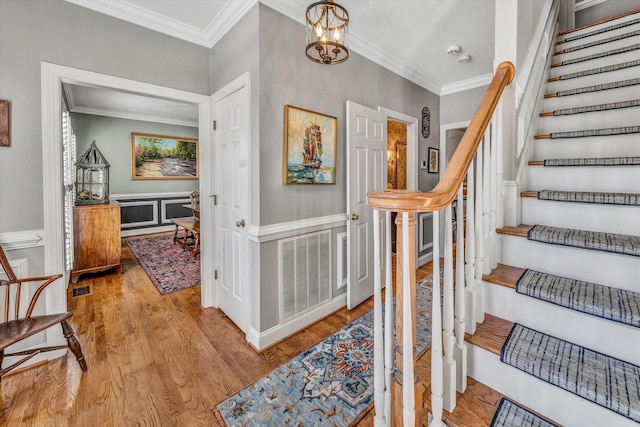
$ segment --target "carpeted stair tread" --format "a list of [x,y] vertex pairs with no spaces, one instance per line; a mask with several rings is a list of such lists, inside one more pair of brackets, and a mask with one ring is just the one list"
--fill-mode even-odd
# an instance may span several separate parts
[[640,35],[640,30],[636,30],[625,33],[618,34],[613,36],[600,39],[594,41],[564,49],[554,52],[554,55],[560,55],[592,47],[609,43],[616,41],[623,40],[623,39]]
[[522,427],[559,427],[559,425],[544,419],[531,411],[508,399],[502,397],[493,419],[489,427],[511,427],[515,426]]
[[640,49],[640,44],[633,44],[633,45],[621,47],[616,49],[609,50],[604,52],[600,52],[585,56],[581,57],[564,60],[560,62],[552,64],[553,68],[557,67],[570,65],[583,62],[602,58],[634,51]]
[[553,117],[569,115],[581,114],[585,113],[607,111],[640,106],[640,99],[594,105],[592,105],[572,108],[560,109],[549,112],[541,113],[539,117]]
[[515,287],[516,292],[570,309],[616,322],[640,328],[640,293],[619,289],[597,284],[558,276],[533,270],[526,270],[518,280]]
[[611,233],[563,228],[541,225],[534,225],[527,233],[528,240],[551,244],[591,250],[595,250],[619,254],[635,256],[640,256],[640,236],[635,236]]
[[564,74],[559,76],[549,78],[547,82],[553,82],[566,80],[598,74],[616,71],[623,69],[634,67],[640,65],[640,60],[634,60],[622,63],[605,66],[571,73]]
[[640,78],[632,78],[634,79],[629,79],[618,81],[595,85],[592,85],[578,88],[563,90],[552,93],[548,93],[544,95],[545,99],[557,97],[570,96],[615,89],[633,86],[640,84]]
[[[597,166],[601,167],[616,166],[640,166],[640,157],[611,157],[607,158],[582,158],[560,159],[545,159],[541,164],[546,167],[588,167]],[[533,161],[528,164],[540,165],[540,161]]]
[[[604,27],[580,34],[566,37],[560,42],[558,44],[572,41],[604,33],[610,31],[622,28],[640,23],[640,17],[623,22]],[[633,11],[621,15],[609,18],[605,20],[589,24],[579,27],[571,29],[558,33],[558,36],[561,36],[587,28],[587,27],[597,25],[604,22],[611,21],[639,12],[637,11]]]
[[535,139],[565,139],[570,138],[593,137],[598,137],[620,135],[624,135],[640,133],[640,126],[626,126],[622,127],[608,128],[574,131],[554,132],[549,134],[539,135],[535,135]]
[[640,422],[640,367],[583,347],[545,334],[515,323],[502,349],[500,356],[501,361],[548,383],[561,388],[637,422]]
[[640,206],[640,194],[626,193],[594,192],[560,191],[548,190],[542,190],[537,192],[537,199],[542,200],[567,202],[580,203],[614,205]]

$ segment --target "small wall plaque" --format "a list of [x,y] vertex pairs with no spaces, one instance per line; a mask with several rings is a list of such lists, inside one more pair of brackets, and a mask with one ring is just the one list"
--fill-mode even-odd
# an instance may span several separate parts
[[430,134],[430,111],[428,107],[424,107],[422,111],[422,134],[424,138],[428,138]]
[[0,146],[10,146],[9,129],[9,101],[5,100],[0,100]]

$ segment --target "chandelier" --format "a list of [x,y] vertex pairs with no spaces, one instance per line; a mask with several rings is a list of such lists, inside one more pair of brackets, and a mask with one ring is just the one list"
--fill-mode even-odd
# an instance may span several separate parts
[[307,8],[306,15],[306,56],[313,61],[324,64],[337,64],[345,61],[349,57],[348,44],[348,33],[349,15],[345,8],[337,4],[332,0],[324,0],[312,4]]

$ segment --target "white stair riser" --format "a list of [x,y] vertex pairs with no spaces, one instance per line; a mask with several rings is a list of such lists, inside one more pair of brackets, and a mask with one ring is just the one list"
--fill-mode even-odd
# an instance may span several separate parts
[[[530,188],[534,190],[547,189],[563,191],[585,191],[631,193],[640,193],[640,166],[626,166],[624,167],[531,167],[530,174]],[[554,209],[555,205],[548,208]]]
[[543,99],[543,111],[553,111],[559,109],[593,105],[616,102],[627,100],[640,99],[640,84],[617,88],[573,95]]
[[640,66],[634,66],[612,71],[585,76],[550,82],[548,83],[546,93],[556,93],[560,91],[568,90],[592,86],[601,84],[604,82],[614,82],[628,80],[639,77],[640,75]]
[[[542,224],[555,227],[579,229],[640,236],[640,206],[623,206],[565,202],[539,200],[535,198],[524,197],[522,201],[522,224]],[[615,217],[615,221],[610,220]]]
[[[558,37],[557,40],[559,41],[572,37],[585,34],[590,33],[597,30],[603,29],[620,24],[621,23],[631,21],[638,18],[640,16],[639,12],[634,14],[628,15],[617,19],[601,23],[596,25],[590,26],[580,30],[574,31]],[[592,36],[586,37],[579,40],[589,40],[589,41],[605,37],[606,39],[606,34],[612,33],[610,31],[605,31],[605,32]],[[622,27],[625,28],[630,28],[628,27]]]
[[640,23],[631,25],[602,33],[598,35],[588,37],[575,40],[569,42],[563,43],[554,47],[556,52],[557,51],[567,48],[570,48],[599,40],[605,39],[623,34],[627,34],[640,29]]
[[[586,70],[632,61],[640,59],[640,50],[632,50],[632,51],[611,55],[600,58],[587,60],[585,61],[554,67],[550,69],[550,77],[553,77]],[[562,62],[558,59],[552,63],[554,63],[554,64]]]
[[467,342],[469,366],[469,376],[507,396],[519,402],[523,405],[565,426],[596,427],[637,427],[638,424],[607,409],[553,385],[547,383],[500,361],[498,356]]
[[553,139],[546,139],[534,141],[534,158],[540,160],[556,158],[582,158],[605,157],[638,156],[638,141],[640,134],[630,134],[626,135],[618,135],[603,137],[589,137],[575,138]]
[[502,255],[502,263],[513,266],[524,268],[529,268],[563,277],[567,277],[613,287],[640,292],[640,283],[638,279],[640,275],[640,257],[616,254],[586,249],[581,249],[530,241],[522,237],[501,235]]
[[554,59],[553,62],[560,62],[575,58],[579,58],[610,51],[640,43],[640,35],[629,37],[622,39],[613,41],[606,43],[593,46],[557,55],[554,55]]
[[[579,312],[518,293],[513,289],[491,283],[485,283],[486,312],[495,316],[517,323],[528,325],[541,332],[626,361],[635,364],[640,364],[640,354],[636,346],[629,345],[630,342],[637,342],[640,338],[640,329]],[[601,337],[608,337],[604,341]]]
[[627,126],[640,125],[640,106],[605,111],[547,117],[540,118],[537,134],[548,134],[556,132],[599,129],[623,127]]

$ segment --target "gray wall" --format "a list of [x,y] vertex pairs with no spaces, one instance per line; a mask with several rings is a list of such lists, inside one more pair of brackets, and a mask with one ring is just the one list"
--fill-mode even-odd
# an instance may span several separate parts
[[520,66],[523,62],[531,41],[531,38],[540,18],[543,6],[545,2],[540,0],[533,1],[529,0],[519,0],[517,8],[518,21],[517,30],[517,50],[516,67]]
[[157,123],[84,114],[72,113],[71,118],[72,126],[76,135],[76,146],[77,158],[86,151],[94,139],[97,147],[109,162],[110,194],[149,193],[158,193],[192,191],[198,189],[198,180],[131,180],[131,132],[181,137],[198,138],[198,128]]
[[476,88],[451,94],[445,95],[441,97],[439,106],[440,110],[440,124],[442,125],[471,120],[479,105],[488,87],[486,86]]
[[0,233],[43,228],[43,192],[41,124],[41,61],[48,62],[209,95],[209,50],[60,0],[0,0],[0,98],[11,102],[11,147],[0,149]]
[[636,10],[640,10],[640,2],[637,0],[609,0],[607,1],[577,12],[575,13],[575,26],[578,27],[627,12]]

